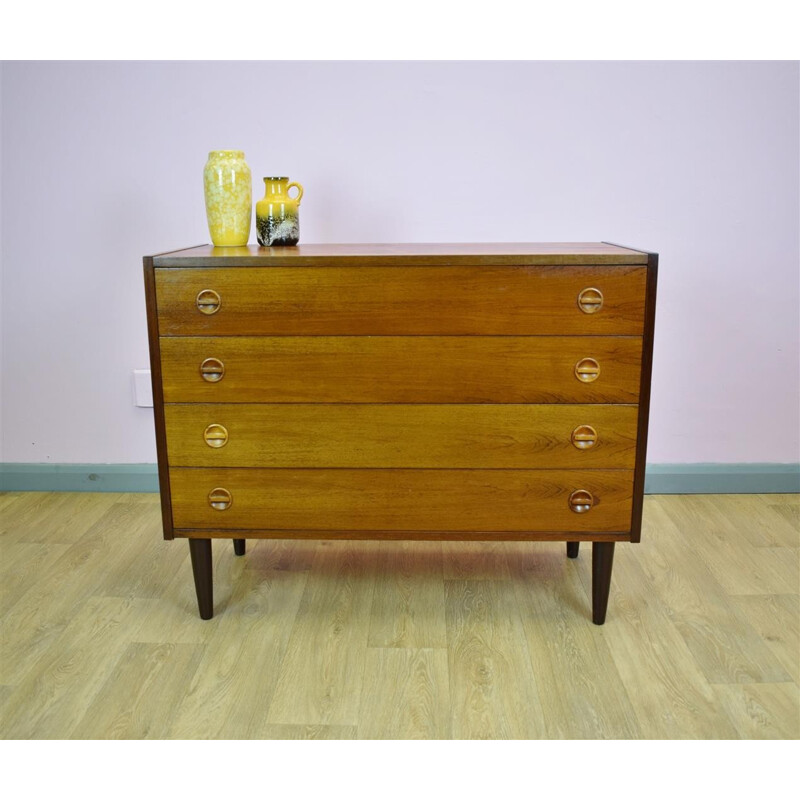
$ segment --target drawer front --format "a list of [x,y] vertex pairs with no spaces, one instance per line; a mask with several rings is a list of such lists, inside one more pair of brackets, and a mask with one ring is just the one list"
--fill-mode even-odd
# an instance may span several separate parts
[[643,335],[646,267],[372,267],[350,266],[287,268],[278,267],[197,269],[163,268],[155,270],[160,335],[480,335],[484,334],[521,335]]
[[[642,342],[640,337],[388,337],[285,337],[162,337],[160,341],[164,400],[169,403],[217,402],[236,403],[638,403]],[[594,377],[592,363],[599,371]]]
[[[170,473],[173,519],[176,529],[269,530],[379,530],[624,532],[630,530],[633,476],[629,470],[528,470],[282,469],[225,469],[171,468]],[[588,509],[579,514],[570,507],[571,496],[576,507]],[[591,507],[585,502],[590,494]]]
[[252,404],[170,404],[165,407],[169,464],[173,466],[212,467],[423,468],[634,468],[638,407],[633,405],[496,405]]

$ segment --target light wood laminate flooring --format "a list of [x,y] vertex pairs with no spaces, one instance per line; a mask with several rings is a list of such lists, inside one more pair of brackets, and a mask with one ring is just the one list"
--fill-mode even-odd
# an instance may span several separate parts
[[209,738],[528,739],[797,739],[800,735],[800,610],[799,603],[800,499],[797,495],[647,496],[642,544],[618,543],[606,625],[591,624],[591,546],[584,542],[578,560],[567,560],[564,543],[338,542],[248,540],[246,557],[235,558],[230,540],[214,541],[215,619],[198,618],[187,543],[162,541],[158,497],[150,494],[0,493],[0,601],[3,605],[0,662],[0,731],[9,739]]

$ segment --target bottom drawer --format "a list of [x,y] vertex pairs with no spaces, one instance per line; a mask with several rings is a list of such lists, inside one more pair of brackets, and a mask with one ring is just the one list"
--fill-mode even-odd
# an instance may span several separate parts
[[380,530],[624,532],[630,531],[633,471],[624,470],[340,469],[172,468],[170,474],[173,527],[180,529]]

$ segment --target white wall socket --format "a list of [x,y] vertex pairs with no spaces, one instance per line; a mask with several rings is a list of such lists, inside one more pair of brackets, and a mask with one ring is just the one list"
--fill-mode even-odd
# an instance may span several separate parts
[[153,401],[151,377],[151,373],[149,369],[146,370],[133,370],[134,402],[137,407],[153,407]]

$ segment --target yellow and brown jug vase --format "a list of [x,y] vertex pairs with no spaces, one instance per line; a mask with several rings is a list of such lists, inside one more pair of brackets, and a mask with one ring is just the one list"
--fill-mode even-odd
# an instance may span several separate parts
[[[297,245],[299,240],[299,207],[304,188],[299,184],[291,181],[286,177],[264,177],[265,197],[256,203],[256,222],[258,243],[263,246],[288,246]],[[290,188],[297,188],[298,192],[295,197],[289,197]]]

